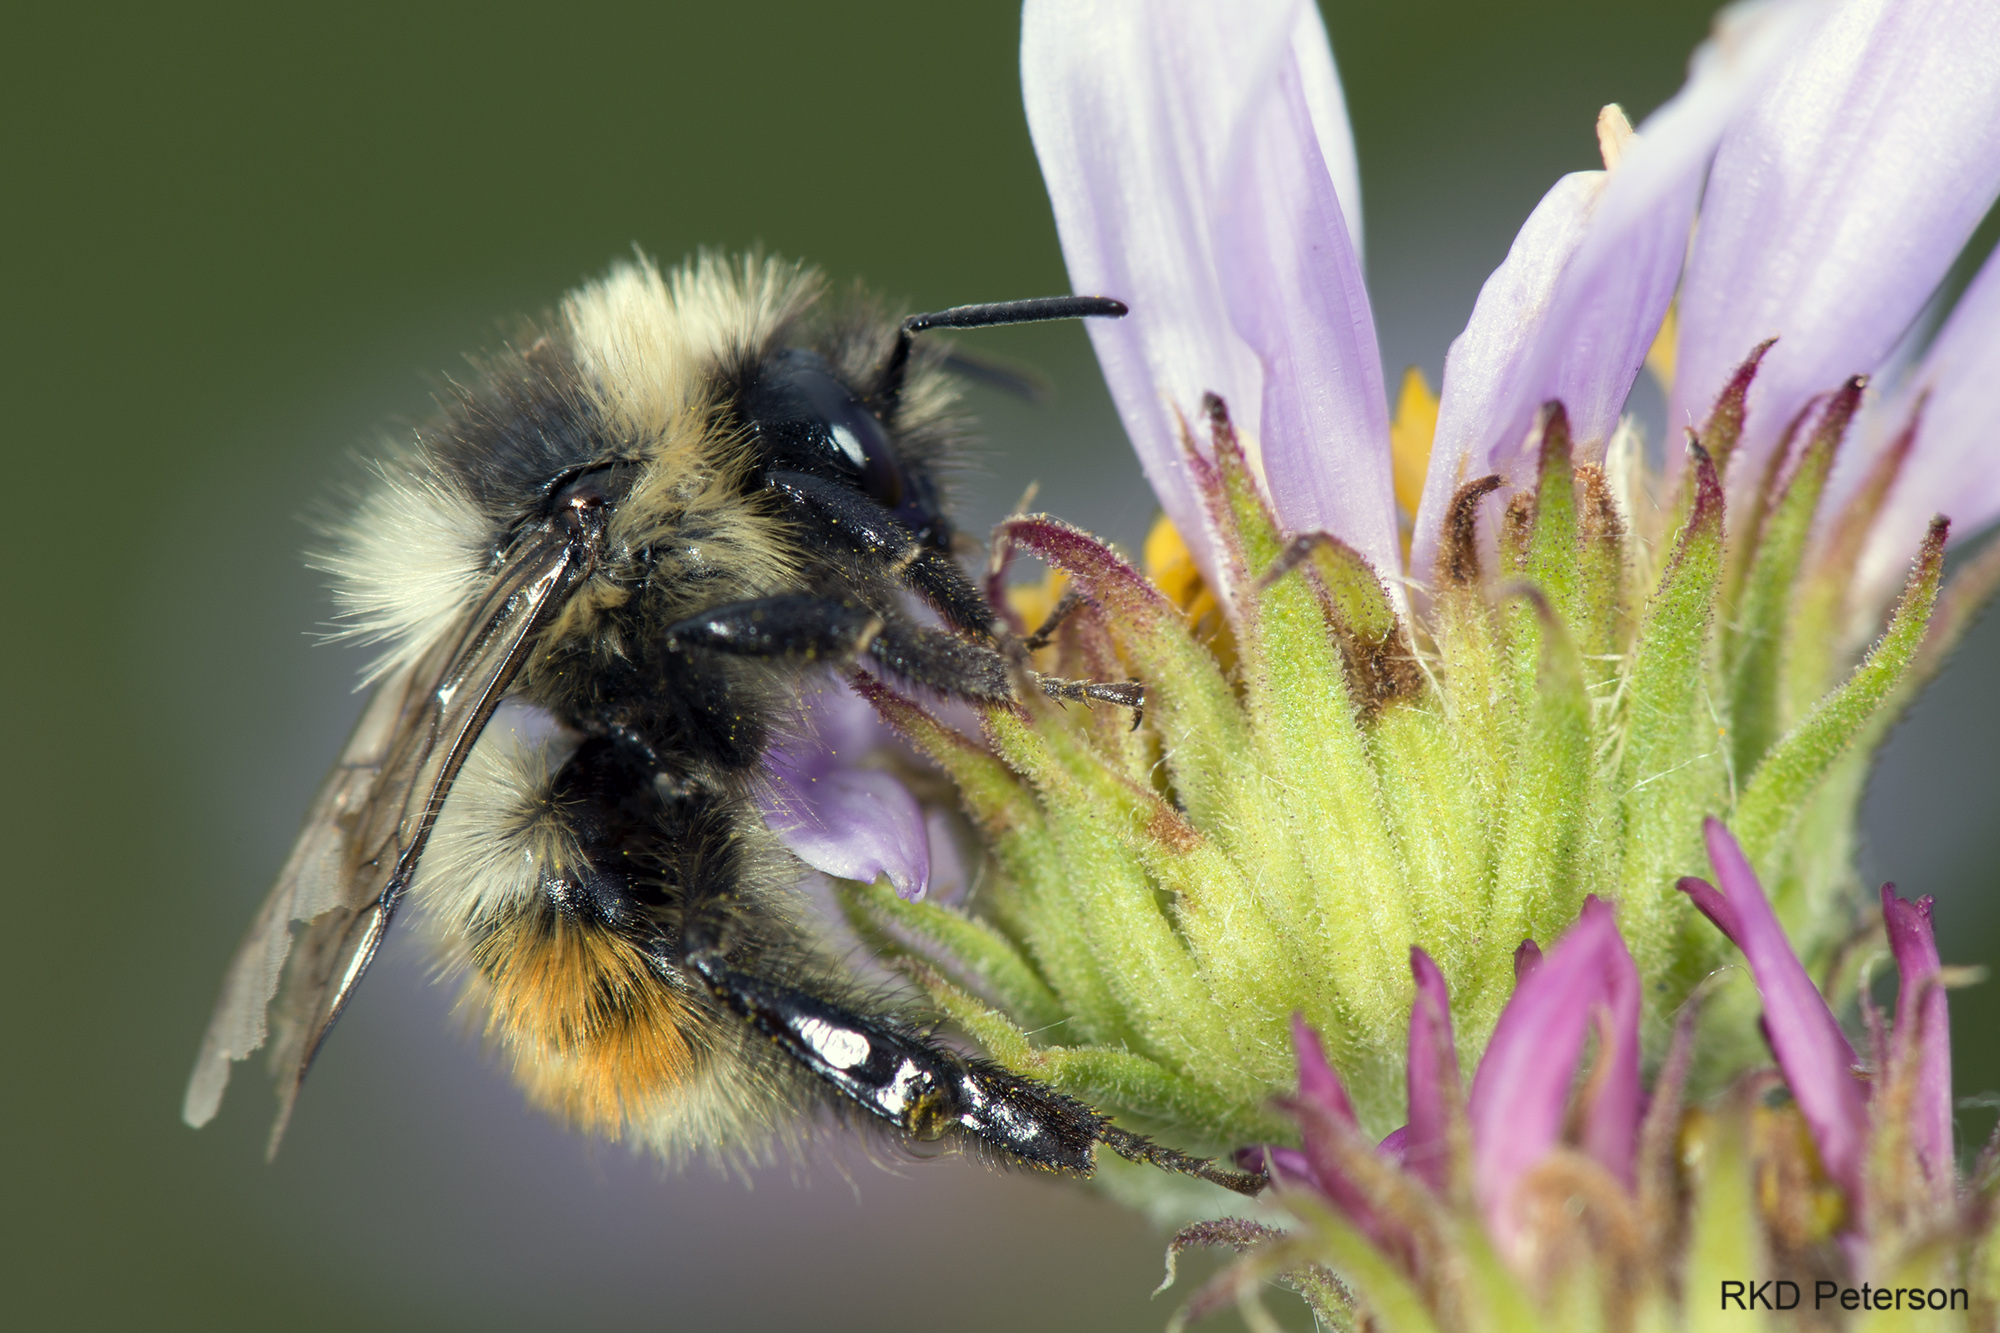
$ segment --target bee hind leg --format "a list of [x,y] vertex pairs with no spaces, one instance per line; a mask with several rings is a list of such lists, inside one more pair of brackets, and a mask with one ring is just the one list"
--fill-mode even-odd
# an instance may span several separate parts
[[914,1140],[928,1141],[959,1133],[1017,1164],[1081,1177],[1095,1172],[1094,1149],[1100,1144],[1133,1161],[1195,1176],[1252,1196],[1266,1184],[1265,1176],[1232,1170],[1164,1147],[1113,1125],[1091,1107],[1037,1081],[982,1060],[967,1057],[900,1023],[859,1014],[809,993],[731,966],[720,949],[705,945],[691,931],[686,963],[722,1002],[850,1102]]

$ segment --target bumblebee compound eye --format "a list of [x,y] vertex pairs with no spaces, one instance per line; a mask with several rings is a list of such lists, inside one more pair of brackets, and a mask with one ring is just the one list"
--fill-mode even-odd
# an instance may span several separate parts
[[819,354],[791,348],[765,359],[738,407],[756,437],[768,469],[803,471],[842,479],[888,511],[924,543],[944,549],[951,538],[928,477],[905,470],[883,421]]

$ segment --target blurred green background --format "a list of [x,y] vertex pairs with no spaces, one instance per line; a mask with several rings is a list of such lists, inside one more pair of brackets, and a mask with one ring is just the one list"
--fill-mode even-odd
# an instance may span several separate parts
[[[0,1321],[19,1328],[957,1327],[1159,1328],[1159,1235],[1081,1189],[935,1161],[882,1172],[856,1154],[741,1180],[679,1176],[543,1123],[484,1060],[412,953],[392,947],[326,1051],[276,1166],[262,1163],[269,1099],[252,1067],[215,1125],[197,1135],[178,1123],[180,1092],[221,971],[356,709],[353,653],[310,642],[330,608],[297,557],[309,512],[381,430],[427,410],[427,380],[636,244],[671,261],[699,245],[766,245],[925,308],[1068,289],[1018,99],[1011,3],[438,7],[348,5],[311,14],[252,5],[18,10],[4,21],[6,473],[14,478],[7,561],[8,911],[0,936],[7,1178],[0,1200]],[[1637,118],[1672,92],[1708,18],[1705,3],[1404,3],[1328,7],[1362,157],[1370,280],[1386,362],[1432,372],[1519,222],[1560,172],[1595,165],[1594,112],[1616,98]],[[1994,958],[1996,664],[2000,637],[1987,627],[1898,735],[1871,794],[1869,867],[1938,896],[1948,961]],[[1152,509],[1076,327],[1045,327],[982,334],[979,348],[1040,365],[1058,391],[1039,409],[978,393],[990,441],[964,510],[976,531],[1039,477],[1045,504],[1126,542],[1141,536]],[[1954,997],[1961,1091],[2000,1086],[1991,987]]]

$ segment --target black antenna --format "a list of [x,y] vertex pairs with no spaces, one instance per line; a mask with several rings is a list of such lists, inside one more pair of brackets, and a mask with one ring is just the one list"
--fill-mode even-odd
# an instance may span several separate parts
[[1064,296],[953,307],[942,311],[912,315],[903,320],[896,342],[878,378],[873,400],[882,414],[893,413],[902,388],[914,335],[936,328],[975,328],[1090,317],[1123,317],[1128,311],[1126,304],[1108,297]]

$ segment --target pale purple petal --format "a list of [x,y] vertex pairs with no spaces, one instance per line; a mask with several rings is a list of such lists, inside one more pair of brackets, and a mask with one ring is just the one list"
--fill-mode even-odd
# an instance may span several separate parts
[[1788,421],[1812,395],[1879,367],[1923,307],[2000,189],[2000,7],[1987,0],[1851,0],[1839,9],[1726,136],[1715,161],[1681,294],[1677,378],[1668,418],[1674,427],[1701,422],[1725,379],[1757,342],[1778,336],[1752,388],[1733,487],[1750,484]]
[[857,767],[876,747],[892,741],[867,704],[844,688],[835,688],[809,701],[806,733],[796,741],[773,749],[766,759],[771,782],[759,801],[766,824],[804,864],[830,875],[870,883],[885,874],[898,894],[907,899],[921,898],[929,885],[931,860],[926,822],[920,805],[899,780],[885,770]]
[[1547,400],[1563,401],[1577,446],[1587,456],[1608,441],[1675,291],[1707,160],[1730,118],[1750,99],[1817,18],[1819,6],[1802,1],[1729,10],[1718,19],[1716,35],[1694,54],[1686,87],[1645,121],[1614,172],[1579,172],[1559,180],[1530,216],[1502,265],[1483,288],[1470,323],[1447,354],[1436,435],[1412,553],[1412,574],[1427,577],[1444,513],[1458,485],[1494,472],[1522,485],[1533,463],[1522,452],[1535,412]]
[[1411,961],[1416,987],[1411,1013],[1406,1075],[1408,1120],[1397,1149],[1410,1170],[1441,1194],[1450,1186],[1452,1111],[1461,1093],[1447,986],[1438,965],[1421,949],[1412,947]]
[[1281,66],[1267,96],[1254,100],[1230,156],[1216,218],[1217,268],[1235,330],[1256,353],[1264,376],[1256,438],[1268,493],[1288,531],[1332,531],[1360,552],[1381,573],[1394,576],[1400,563],[1391,486],[1387,406],[1372,317],[1358,256],[1350,243],[1332,181],[1323,168],[1301,80],[1294,69]]
[[839,770],[799,782],[792,782],[775,768],[779,797],[765,808],[766,823],[804,864],[836,877],[869,883],[886,874],[898,894],[908,900],[922,897],[929,883],[929,844],[919,804],[895,777],[879,770]]
[[1912,902],[1896,896],[1893,885],[1885,884],[1880,891],[1886,934],[1900,974],[1893,1042],[1896,1061],[1907,1059],[1913,1044],[1917,1044],[1918,1073],[1912,1128],[1918,1152],[1933,1182],[1944,1186],[1947,1195],[1954,1179],[1953,1112],[1947,993],[1939,981],[1941,967],[1932,922],[1932,899],[1927,896]]
[[1294,7],[1287,49],[1310,115],[1314,139],[1337,197],[1339,211],[1355,255],[1364,254],[1364,222],[1358,161],[1337,66],[1318,5],[1305,2]]
[[1022,67],[1028,115],[1074,289],[1124,299],[1133,313],[1089,328],[1112,394],[1163,506],[1200,557],[1206,558],[1205,520],[1183,457],[1182,421],[1196,421],[1203,394],[1217,393],[1258,448],[1286,526],[1333,530],[1389,571],[1396,568],[1384,394],[1358,258],[1358,180],[1338,82],[1316,7],[1301,0],[1262,0],[1225,7],[1179,0],[1153,4],[1030,0],[1024,13]]
[[1516,1185],[1560,1140],[1571,1086],[1597,1008],[1612,1002],[1613,976],[1621,956],[1630,964],[1610,906],[1592,896],[1576,922],[1520,984],[1502,1012],[1473,1081],[1467,1107],[1473,1142],[1475,1192],[1493,1233],[1504,1245],[1516,1231],[1510,1203]]
[[1824,23],[1834,0],[1750,0],[1723,8],[1715,15],[1709,37],[1690,56],[1688,80],[1681,90],[1646,117],[1619,166],[1618,181],[1599,208],[1606,243],[1614,244],[1636,224],[1636,215],[1648,212],[1676,193],[1691,173],[1700,178],[1706,169],[1724,130],[1770,83]]
[[[1763,1002],[1766,1032],[1784,1077],[1811,1132],[1829,1176],[1852,1193],[1859,1189],[1868,1123],[1865,1089],[1854,1075],[1855,1053],[1784,933],[1738,843],[1719,821],[1708,819],[1703,828],[1717,885],[1689,878],[1679,884],[1743,952]],[[1720,918],[1710,907],[1719,896],[1726,908]]]
[[1537,943],[1532,939],[1526,939],[1516,950],[1513,956],[1513,968],[1516,986],[1521,983],[1540,966],[1543,955]]
[[1591,210],[1605,173],[1579,172],[1563,177],[1541,200],[1518,234],[1506,258],[1484,283],[1469,324],[1448,349],[1430,462],[1416,524],[1410,574],[1425,580],[1434,562],[1441,518],[1459,486],[1491,472],[1494,448],[1505,437],[1515,402],[1534,396],[1517,391],[1525,368],[1546,328],[1548,313],[1561,277],[1583,241]]
[[[1735,6],[1718,14],[1712,36],[1691,56],[1688,83],[1647,118],[1604,183],[1585,241],[1566,272],[1535,361],[1523,379],[1538,398],[1517,409],[1517,436],[1523,438],[1539,399],[1562,400],[1579,449],[1598,449],[1610,438],[1681,278],[1690,226],[1714,150],[1730,122],[1759,94],[1823,21],[1826,6],[1818,0],[1779,0]],[[1501,438],[1500,450],[1518,449],[1517,439]]]
[[1916,371],[1876,414],[1875,445],[1882,448],[1902,429],[1920,399],[1924,414],[1910,457],[1875,526],[1860,564],[1860,582],[1866,587],[1886,590],[1901,581],[1936,512],[1953,518],[1953,536],[1962,540],[1980,533],[2000,515],[2000,341],[2000,251],[1987,260],[1950,315]]

